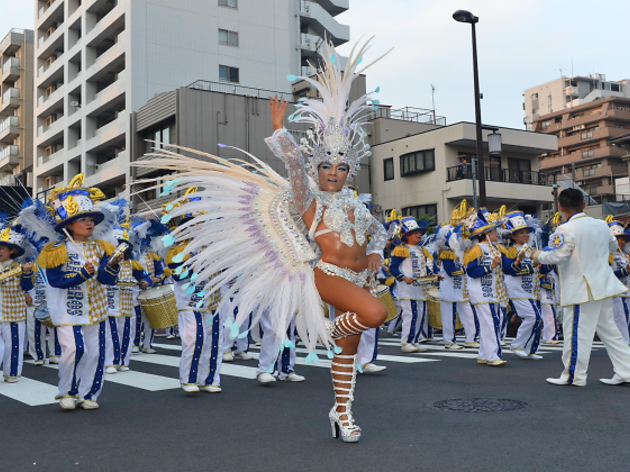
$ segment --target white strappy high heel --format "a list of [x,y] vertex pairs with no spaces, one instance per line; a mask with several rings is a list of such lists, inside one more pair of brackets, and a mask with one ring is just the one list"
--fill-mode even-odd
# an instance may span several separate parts
[[[356,355],[335,355],[331,364],[331,371],[335,397],[335,403],[330,412],[329,416],[333,438],[341,437],[342,441],[348,443],[355,443],[359,441],[361,434],[361,428],[355,424],[352,414],[352,403],[354,399],[354,391],[356,380],[357,367],[356,364]],[[350,359],[352,363],[339,363],[335,361],[341,359]],[[337,411],[337,407],[345,407],[345,411],[341,412]],[[346,398],[346,403],[339,403],[339,398]],[[340,380],[335,377],[342,377],[350,379],[348,380]],[[351,369],[351,371],[344,371],[339,368]],[[342,416],[346,416],[346,419],[341,419]]]

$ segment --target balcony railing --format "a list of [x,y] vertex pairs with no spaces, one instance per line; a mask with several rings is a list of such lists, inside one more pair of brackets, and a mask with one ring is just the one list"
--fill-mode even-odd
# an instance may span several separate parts
[[19,64],[20,64],[19,58],[15,57],[12,57],[5,60],[3,67],[3,74],[6,74],[9,70],[11,68],[19,68]]
[[198,90],[231,94],[245,96],[256,97],[262,99],[268,99],[277,95],[279,98],[290,102],[294,102],[293,95],[290,93],[280,92],[267,90],[220,82],[212,82],[203,80],[199,80],[187,86],[187,88]]
[[0,123],[0,133],[10,127],[18,127],[19,125],[19,120],[17,116],[10,116]]
[[6,102],[13,98],[19,99],[19,89],[17,88],[9,88],[4,92],[3,97],[3,102]]
[[9,145],[0,151],[0,161],[4,159],[9,156],[17,156],[19,152],[19,147],[16,145]]
[[[556,183],[556,176],[535,171],[526,171],[485,166],[485,180],[488,181],[525,184],[549,186]],[[464,164],[447,168],[447,181],[470,180],[473,178],[473,167],[469,164]]]
[[368,119],[386,118],[390,119],[437,125],[442,126],[446,126],[446,117],[434,115],[434,110],[409,107],[399,109],[379,108],[370,112],[367,116]]

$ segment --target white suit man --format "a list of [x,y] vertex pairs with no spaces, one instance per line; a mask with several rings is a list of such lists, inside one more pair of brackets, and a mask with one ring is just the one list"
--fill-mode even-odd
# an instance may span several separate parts
[[630,382],[630,348],[624,340],[613,319],[612,298],[628,290],[615,276],[609,264],[609,255],[617,250],[618,244],[605,222],[587,216],[583,211],[585,204],[581,190],[567,189],[560,193],[559,208],[568,221],[557,228],[555,233],[550,237],[548,250],[534,253],[534,261],[557,266],[560,283],[560,306],[565,307],[563,325],[565,339],[562,358],[565,368],[560,377],[547,379],[550,384],[563,385],[585,386],[593,338],[596,331],[604,344],[613,364],[615,374],[612,379],[600,379],[603,383],[613,385]]

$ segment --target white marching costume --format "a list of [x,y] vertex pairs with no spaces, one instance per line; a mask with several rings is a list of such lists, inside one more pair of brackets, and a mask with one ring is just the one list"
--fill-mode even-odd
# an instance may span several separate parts
[[541,312],[543,320],[543,328],[542,333],[543,343],[551,343],[555,344],[559,343],[558,322],[558,311],[557,307],[558,295],[558,280],[555,268],[553,271],[541,276],[540,285],[541,289]]
[[617,251],[618,247],[616,239],[610,232],[605,222],[591,218],[582,212],[574,214],[566,223],[559,226],[549,240],[549,250],[535,253],[534,259],[544,264],[557,265],[560,282],[560,303],[564,308],[563,330],[565,338],[562,357],[565,368],[559,379],[549,379],[552,383],[569,384],[580,386],[586,385],[588,364],[590,359],[593,337],[596,332],[603,343],[612,361],[615,374],[612,381],[626,382],[630,380],[630,348],[623,338],[615,324],[613,316],[612,299],[628,290],[615,276],[609,265],[609,254]]
[[[194,278],[193,283],[208,282],[214,291],[235,280],[221,301],[220,308],[233,302],[239,309],[236,321],[230,327],[230,338],[238,337],[238,329],[252,314],[254,326],[265,309],[269,312],[277,353],[296,312],[296,330],[309,352],[308,363],[316,359],[315,346],[320,340],[332,355],[333,339],[358,334],[367,329],[358,322],[356,313],[348,312],[338,316],[330,329],[323,315],[321,298],[314,283],[314,263],[318,257],[306,238],[307,230],[301,217],[307,209],[315,207],[315,216],[308,232],[312,242],[321,221],[331,231],[338,233],[342,243],[350,247],[367,245],[366,254],[381,254],[386,240],[385,230],[358,199],[346,192],[322,192],[312,181],[317,182],[319,165],[324,162],[348,165],[348,178],[352,178],[360,168],[360,159],[371,154],[363,127],[376,102],[371,99],[372,91],[349,104],[351,83],[362,72],[358,67],[370,42],[350,54],[344,72],[341,68],[341,60],[332,46],[327,44],[322,58],[323,72],[315,79],[300,77],[317,88],[322,100],[303,99],[289,120],[313,125],[299,147],[285,128],[279,129],[266,141],[276,156],[283,160],[288,172],[288,181],[254,156],[249,155],[248,162],[234,161],[175,146],[171,148],[204,157],[204,161],[182,156],[167,148],[153,154],[150,160],[137,162],[135,166],[154,167],[180,172],[167,178],[165,192],[180,191],[195,186],[200,188],[188,202],[178,207],[171,206],[162,222],[190,213],[196,215],[175,230],[164,244],[171,245],[189,241],[186,253],[173,262],[181,262],[190,254],[185,264]],[[361,432],[352,419],[351,410],[356,373],[355,356],[337,354],[333,360],[333,380],[337,402],[329,414],[334,436],[338,431],[345,442],[357,442]],[[344,278],[362,288],[369,274],[365,271],[359,273],[320,260],[316,266],[325,274]],[[338,365],[352,367],[350,372],[339,370]],[[354,212],[354,221],[350,221],[348,212]]]
[[[630,293],[626,292],[613,298],[613,313],[615,322],[627,344],[630,344]],[[630,287],[630,256],[621,247],[611,255],[611,266],[616,276],[626,287]],[[628,235],[624,230],[623,226],[618,221],[610,221],[608,225],[613,236],[620,236],[627,239]]]
[[[46,302],[46,283],[41,270],[35,270],[34,279],[34,288],[28,292],[33,302],[27,308],[27,322],[28,350],[31,358],[35,360],[37,365],[42,365],[49,357],[47,353],[47,327],[42,324],[39,320],[35,318],[35,309]],[[51,328],[50,337],[54,337],[53,329]],[[51,351],[51,356],[54,355],[54,347]]]
[[3,374],[5,382],[15,382],[21,377],[22,371],[26,332],[27,307],[24,295],[33,289],[33,272],[24,273],[21,266],[16,260],[25,254],[23,246],[27,237],[15,228],[5,224],[0,230],[0,244],[14,251],[10,259],[0,262],[0,351]]

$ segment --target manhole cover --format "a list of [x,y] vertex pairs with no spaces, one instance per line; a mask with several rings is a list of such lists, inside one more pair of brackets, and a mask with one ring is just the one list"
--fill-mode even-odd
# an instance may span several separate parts
[[505,411],[524,410],[532,408],[534,406],[526,401],[496,398],[470,398],[468,399],[448,399],[429,404],[431,408],[445,411],[468,412],[486,412]]

